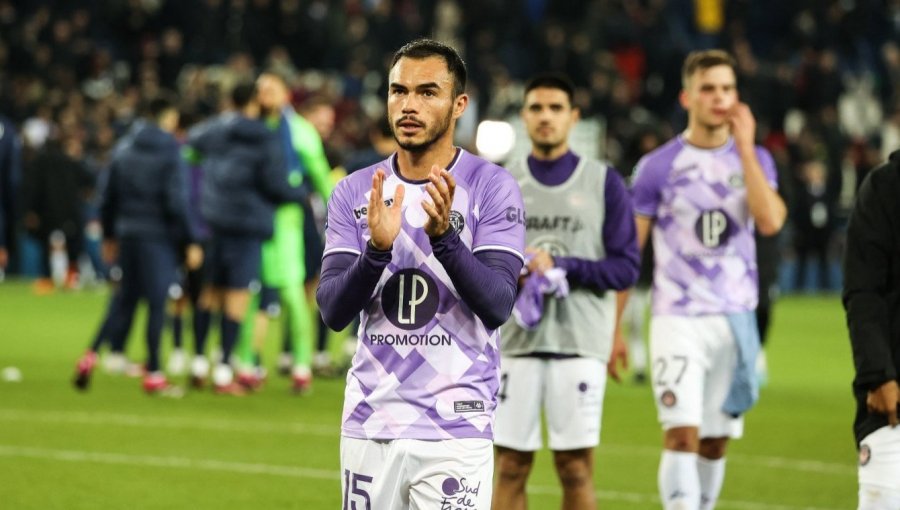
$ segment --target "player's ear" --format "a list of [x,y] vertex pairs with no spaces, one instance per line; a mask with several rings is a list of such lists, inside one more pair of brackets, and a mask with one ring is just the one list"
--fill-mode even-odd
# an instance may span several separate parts
[[469,96],[464,93],[457,96],[455,100],[453,114],[453,120],[457,119],[462,116],[467,106],[469,101]]
[[688,110],[689,105],[688,94],[686,90],[682,89],[679,94],[679,102],[683,109]]
[[577,107],[573,107],[572,110],[572,122],[574,123],[580,120],[580,109]]

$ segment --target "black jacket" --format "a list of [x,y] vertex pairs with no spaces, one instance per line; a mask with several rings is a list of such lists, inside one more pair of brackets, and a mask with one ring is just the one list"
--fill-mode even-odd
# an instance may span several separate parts
[[8,237],[12,237],[12,233],[15,225],[19,188],[22,174],[21,143],[14,125],[4,117],[0,116],[0,247],[6,246]]
[[284,151],[276,135],[266,127],[264,123],[229,112],[192,130],[188,142],[191,148],[199,154],[204,169],[201,197],[201,210],[204,218],[214,232],[264,239],[271,237],[273,230],[274,209],[277,204],[289,201],[301,201],[306,192],[290,186],[287,179],[288,174]]
[[115,148],[108,171],[106,184],[103,189],[100,210],[105,238],[169,239],[175,242],[193,239],[187,216],[188,194],[187,172],[180,156],[180,148],[175,138],[155,125],[139,120]]
[[858,405],[854,427],[857,443],[872,432],[888,424],[886,416],[870,414],[867,410],[866,401],[867,392],[892,379],[896,380],[900,371],[900,197],[900,150],[891,154],[889,162],[872,171],[861,185],[849,223],[844,261],[844,278],[843,301],[846,312],[856,371],[853,388]]

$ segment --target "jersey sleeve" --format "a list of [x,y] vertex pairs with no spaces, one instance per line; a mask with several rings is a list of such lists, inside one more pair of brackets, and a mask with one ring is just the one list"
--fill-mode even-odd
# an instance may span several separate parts
[[766,179],[772,189],[777,190],[778,188],[778,177],[777,168],[775,164],[774,159],[771,154],[766,148],[757,145],[756,150],[757,159],[762,169]]
[[658,163],[658,158],[644,157],[638,163],[634,172],[632,187],[633,208],[636,215],[655,218],[661,198],[661,191],[665,176],[665,167]]
[[330,197],[334,190],[330,174],[331,168],[327,158],[322,140],[315,128],[297,114],[292,120],[292,130],[293,144],[298,150],[298,155],[312,182],[313,187],[320,196],[326,200]]
[[503,169],[496,171],[496,176],[490,182],[489,188],[485,190],[482,201],[478,205],[479,209],[478,213],[479,219],[473,238],[472,250],[475,254],[480,251],[491,250],[505,251],[514,254],[524,261],[525,233],[525,211],[520,189],[513,176]]
[[349,253],[357,255],[362,254],[358,232],[353,210],[351,206],[350,187],[348,182],[346,178],[338,184],[328,203],[325,230],[325,246],[323,257],[333,253]]

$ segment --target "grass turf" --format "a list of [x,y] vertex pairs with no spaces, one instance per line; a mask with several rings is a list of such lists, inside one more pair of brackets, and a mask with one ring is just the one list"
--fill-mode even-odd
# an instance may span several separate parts
[[[290,395],[288,381],[273,374],[262,392],[241,399],[190,390],[181,400],[143,396],[139,380],[108,376],[97,370],[90,392],[81,395],[70,386],[74,366],[96,328],[106,303],[106,292],[88,291],[37,296],[26,283],[8,282],[0,285],[0,367],[16,366],[24,373],[22,382],[0,382],[0,508],[13,510],[92,509],[224,509],[255,508],[312,510],[341,508],[338,449],[343,380],[317,379],[311,396]],[[745,438],[731,444],[726,480],[718,509],[842,509],[856,506],[855,452],[850,427],[853,403],[849,389],[852,363],[841,306],[835,297],[788,297],[776,303],[768,353],[770,378],[759,405],[746,417]],[[661,438],[649,386],[608,384],[601,443],[596,460],[596,486],[601,507],[611,509],[657,508],[656,473]],[[531,509],[559,508],[560,495],[548,452],[539,452],[529,487]],[[142,359],[144,320],[137,320],[128,349],[134,359]],[[277,341],[269,341],[267,361],[274,361]]]

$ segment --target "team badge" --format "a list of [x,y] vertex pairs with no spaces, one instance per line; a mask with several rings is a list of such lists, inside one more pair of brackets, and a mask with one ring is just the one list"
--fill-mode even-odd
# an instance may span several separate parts
[[449,216],[449,222],[450,226],[457,234],[461,233],[465,225],[465,221],[461,213],[452,209]]
[[665,407],[670,408],[676,405],[677,401],[677,398],[673,391],[669,390],[665,390],[660,397],[660,401]]
[[870,462],[871,458],[871,448],[867,445],[861,445],[859,452],[859,466],[866,466]]
[[732,174],[728,179],[729,185],[733,188],[740,188],[744,187],[744,179],[742,175],[738,174]]

